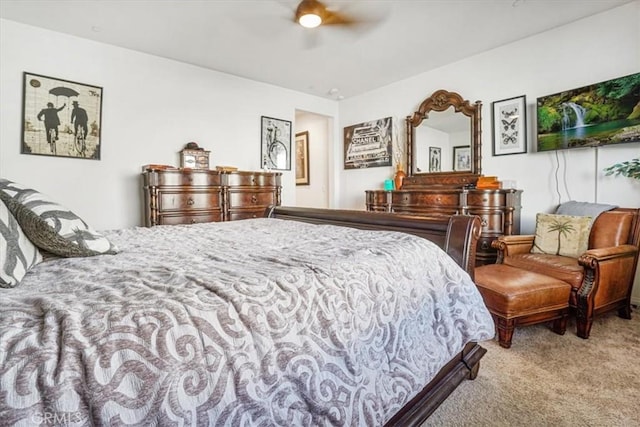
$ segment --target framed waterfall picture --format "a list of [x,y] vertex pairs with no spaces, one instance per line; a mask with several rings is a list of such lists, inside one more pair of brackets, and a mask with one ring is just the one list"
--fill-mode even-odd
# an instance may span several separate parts
[[537,152],[578,148],[607,146],[615,144],[640,142],[640,72],[582,87],[569,89],[559,93],[541,96],[536,99],[536,146]]
[[499,101],[493,102],[492,107],[493,140],[492,151],[493,156],[507,155],[512,154],[521,154],[527,152],[526,106],[526,95],[520,96]]
[[101,143],[101,120],[103,89],[97,86],[62,79],[24,72],[23,85],[22,132],[21,145],[21,154],[29,154],[99,160]]

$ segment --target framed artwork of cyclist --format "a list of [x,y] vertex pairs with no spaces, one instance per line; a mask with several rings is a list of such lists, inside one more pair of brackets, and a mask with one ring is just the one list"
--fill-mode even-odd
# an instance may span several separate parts
[[26,72],[24,72],[23,87],[23,96],[21,154],[28,154],[100,160],[101,118],[103,89],[97,86]]
[[285,170],[291,170],[291,140],[292,122],[271,117],[261,116],[261,164],[264,169]]

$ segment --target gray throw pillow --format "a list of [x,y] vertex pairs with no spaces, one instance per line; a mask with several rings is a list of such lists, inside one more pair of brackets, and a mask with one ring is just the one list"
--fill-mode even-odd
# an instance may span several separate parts
[[105,254],[115,254],[119,250],[106,237],[92,229],[89,225],[67,208],[53,202],[46,196],[37,191],[0,177],[0,199],[4,202],[20,225],[29,239],[38,247],[57,255],[65,257],[78,257]]
[[8,288],[17,286],[30,268],[42,261],[42,255],[38,249],[26,236],[16,220],[4,203],[0,201],[0,287]]

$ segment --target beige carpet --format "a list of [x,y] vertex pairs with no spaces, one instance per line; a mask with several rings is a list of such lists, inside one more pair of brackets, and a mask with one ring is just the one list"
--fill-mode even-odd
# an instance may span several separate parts
[[566,335],[555,335],[545,324],[516,328],[511,349],[503,349],[494,341],[481,343],[488,351],[482,360],[478,377],[473,381],[464,381],[422,426],[582,426],[640,426],[640,312],[635,308],[631,320],[620,319],[615,312],[596,318],[589,339],[584,340],[575,336],[575,323],[570,321]]

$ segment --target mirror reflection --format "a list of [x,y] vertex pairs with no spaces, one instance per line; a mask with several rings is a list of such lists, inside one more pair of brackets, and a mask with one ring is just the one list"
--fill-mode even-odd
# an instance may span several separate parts
[[444,111],[431,111],[425,120],[415,128],[415,143],[413,149],[414,160],[412,173],[470,171],[472,162],[472,151],[470,147],[471,139],[471,118],[463,114],[457,114],[452,106]]
[[437,90],[429,97],[423,100],[416,111],[406,118],[407,155],[408,177],[405,181],[406,186],[420,187],[426,185],[440,185],[455,186],[473,183],[481,173],[481,142],[480,138],[481,110],[482,105],[481,101],[470,102],[457,93],[444,90]]

